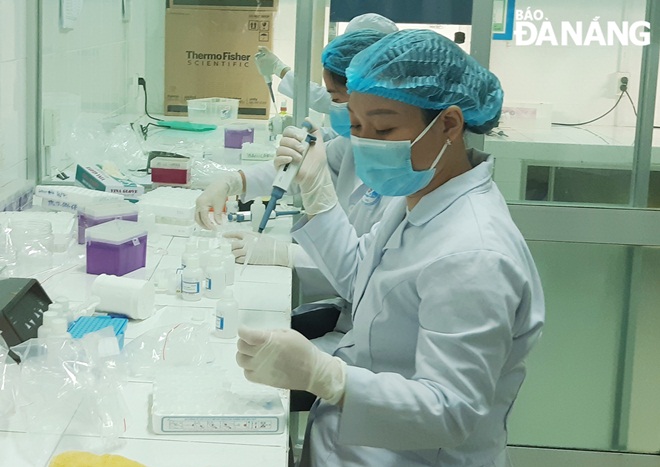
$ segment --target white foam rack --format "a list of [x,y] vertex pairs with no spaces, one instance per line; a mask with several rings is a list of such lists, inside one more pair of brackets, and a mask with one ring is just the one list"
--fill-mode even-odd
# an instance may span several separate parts
[[[152,430],[158,434],[277,434],[283,432],[286,421],[284,408],[278,390],[265,386],[245,382],[228,382],[223,372],[196,369],[175,370],[171,369],[156,376],[154,383],[152,409]],[[187,394],[184,399],[180,394]]]
[[197,197],[203,192],[199,190],[187,189],[178,187],[159,187],[142,195],[138,204],[139,218],[144,219],[148,216],[153,215],[156,227],[160,233],[167,235],[188,237],[193,233],[195,226],[194,218],[195,212],[195,204]]

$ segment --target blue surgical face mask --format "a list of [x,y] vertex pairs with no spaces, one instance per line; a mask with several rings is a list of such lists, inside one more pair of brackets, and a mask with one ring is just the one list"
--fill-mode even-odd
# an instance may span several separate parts
[[408,196],[421,190],[427,186],[435,175],[435,167],[451,142],[447,140],[429,169],[418,171],[413,169],[411,159],[412,146],[417,142],[429,131],[440,115],[440,113],[420,134],[413,142],[407,141],[392,141],[368,139],[351,136],[351,140],[357,175],[368,187],[385,196]]
[[347,138],[351,136],[351,126],[349,114],[347,107],[348,103],[339,103],[331,102],[329,117],[332,129],[339,135]]

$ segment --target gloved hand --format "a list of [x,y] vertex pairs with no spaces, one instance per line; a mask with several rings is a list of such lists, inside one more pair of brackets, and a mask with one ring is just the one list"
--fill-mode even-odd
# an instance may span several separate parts
[[[312,216],[329,210],[337,204],[337,197],[328,168],[325,151],[325,147],[318,131],[313,134],[317,137],[317,142],[311,146],[305,158],[295,179],[300,187],[304,207],[308,216]],[[300,161],[306,146],[303,142],[307,135],[307,130],[291,126],[285,129],[274,159],[276,169],[293,161]]]
[[283,78],[283,75],[291,69],[284,63],[271,51],[267,47],[259,46],[257,55],[255,53],[255,62],[260,74],[265,77],[269,78],[275,73],[279,78]]
[[290,329],[259,330],[240,327],[238,331],[239,340],[237,345],[238,351],[236,357],[237,362],[244,370],[245,377],[250,381],[286,389],[306,390],[333,404],[337,404],[344,395],[346,383],[346,366],[345,362],[320,350],[298,332]]
[[[223,237],[230,239],[236,239],[232,243],[232,252],[236,258],[236,262],[243,264],[249,256],[249,264],[258,265],[265,265],[282,266],[292,268],[294,259],[295,247],[301,248],[289,242],[281,241],[275,239],[267,235],[243,231],[236,231],[223,234]],[[252,250],[249,255],[248,250]]]
[[195,219],[198,225],[206,229],[213,230],[213,225],[209,217],[209,212],[213,207],[214,215],[214,220],[219,225],[222,221],[222,213],[228,196],[233,195],[240,195],[244,190],[244,186],[243,178],[239,172],[233,171],[222,171],[216,178],[204,191],[196,200],[196,208]]

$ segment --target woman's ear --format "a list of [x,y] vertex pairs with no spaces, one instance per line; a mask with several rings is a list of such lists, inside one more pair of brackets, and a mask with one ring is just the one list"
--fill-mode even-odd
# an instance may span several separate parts
[[440,117],[443,127],[443,139],[448,139],[452,141],[457,141],[463,137],[464,127],[464,120],[462,112],[458,106],[452,105],[442,112],[444,113]]

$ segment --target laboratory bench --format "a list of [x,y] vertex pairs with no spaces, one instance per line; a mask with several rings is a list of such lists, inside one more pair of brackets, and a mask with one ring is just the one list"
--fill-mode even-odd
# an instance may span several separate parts
[[[552,126],[547,128],[516,126],[498,128],[492,135],[485,137],[484,150],[495,157],[494,178],[506,201],[536,201],[577,202],[603,204],[627,204],[631,181],[635,128],[629,127],[587,125],[579,127]],[[657,203],[660,208],[660,130],[654,130],[651,154],[651,182],[650,205]]]
[[[155,434],[150,427],[151,413],[152,383],[132,376],[123,386],[123,393],[128,407],[125,431],[116,447],[107,453],[121,455],[150,467],[235,466],[283,467],[288,463],[289,440],[287,422],[280,434]],[[239,304],[239,319],[241,324],[261,328],[284,328],[290,326],[292,273],[289,268],[237,264],[234,295]],[[70,450],[90,451],[100,454],[98,434],[88,433],[83,427],[77,426],[75,415],[63,434],[44,434],[26,433],[26,423],[16,414],[0,421],[0,465],[16,467],[27,466],[47,466],[51,456]],[[215,300],[204,298],[196,302],[187,302],[174,295],[156,293],[154,315],[141,321],[130,321],[125,334],[125,345],[145,332],[162,326],[180,323],[206,323],[211,331],[214,321]],[[91,285],[96,276],[85,274],[84,245],[75,245],[69,253],[72,261],[55,269],[35,275],[51,298],[64,295],[73,304],[84,302],[91,297]],[[146,266],[125,275],[127,277],[154,281],[161,271],[171,271],[179,266],[186,238],[160,236],[147,241],[147,255]],[[224,373],[227,379],[239,383],[245,381],[241,370],[235,362],[236,339],[220,339],[211,335],[210,342],[215,358],[212,368]],[[266,232],[278,239],[290,241],[291,218],[270,220]],[[286,415],[288,412],[288,391],[278,390]],[[250,230],[250,223],[228,225],[227,230]],[[204,320],[199,321],[201,309]]]

